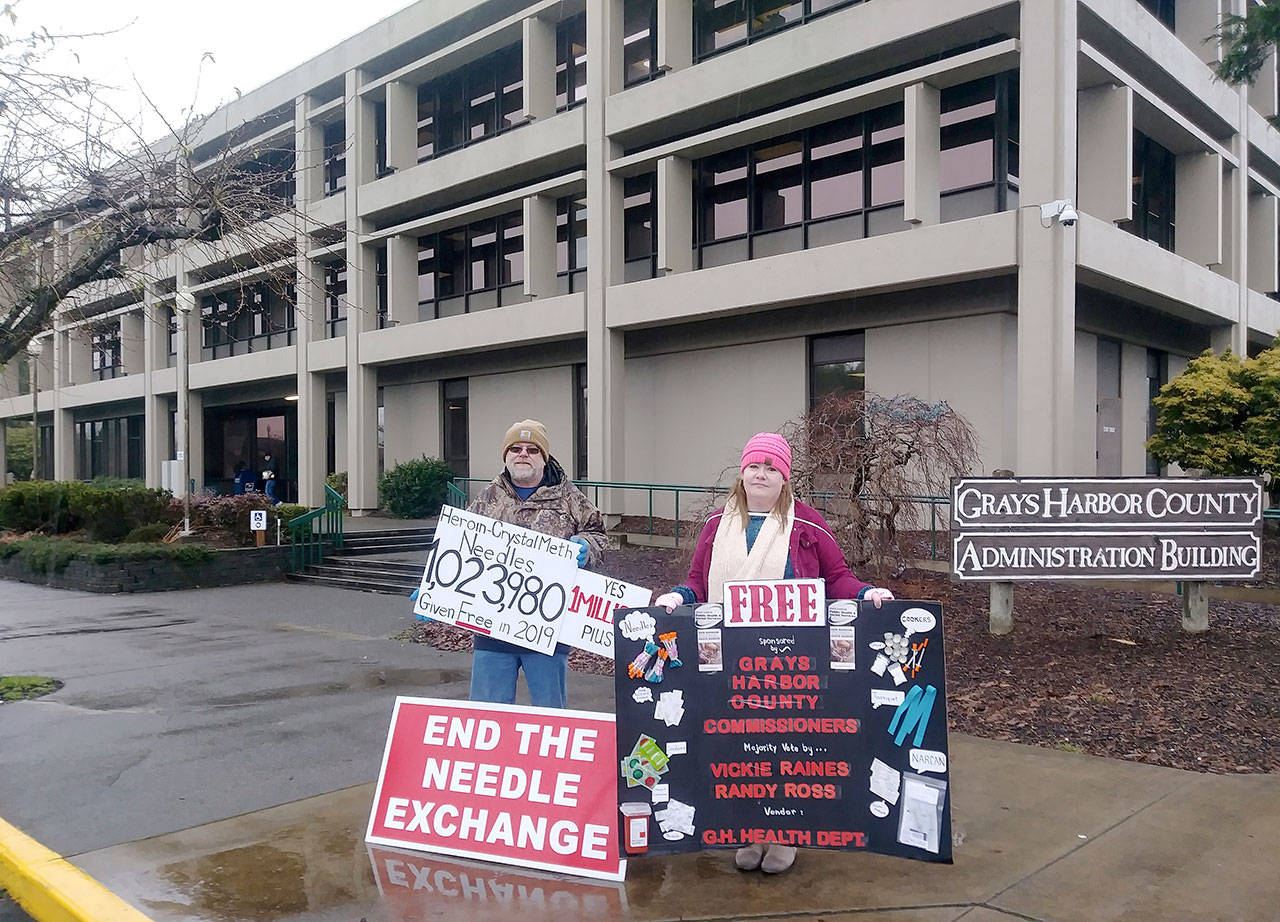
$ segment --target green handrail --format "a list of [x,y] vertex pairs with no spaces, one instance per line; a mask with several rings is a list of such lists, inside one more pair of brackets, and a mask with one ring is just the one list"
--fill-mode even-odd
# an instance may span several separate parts
[[344,539],[343,512],[345,503],[340,493],[325,485],[325,505],[296,517],[289,524],[291,547],[291,570],[298,571],[309,565],[322,563],[326,545],[342,548]]
[[452,481],[449,481],[446,485],[446,494],[449,504],[455,506],[455,508],[465,508],[468,502],[467,494],[465,490]]

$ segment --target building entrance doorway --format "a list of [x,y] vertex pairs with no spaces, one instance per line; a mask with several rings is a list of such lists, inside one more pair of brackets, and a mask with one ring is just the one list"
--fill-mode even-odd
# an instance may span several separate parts
[[[205,415],[205,440],[204,479],[206,491],[221,495],[228,495],[249,490],[274,493],[275,500],[292,503],[297,501],[297,408],[286,401],[275,403],[207,409]],[[274,475],[275,486],[269,488],[263,475],[268,472]]]

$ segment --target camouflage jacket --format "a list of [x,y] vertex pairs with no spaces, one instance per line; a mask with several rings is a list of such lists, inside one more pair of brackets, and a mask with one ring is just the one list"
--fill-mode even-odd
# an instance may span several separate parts
[[469,504],[468,511],[563,539],[578,537],[586,541],[588,548],[587,568],[598,564],[607,542],[603,520],[600,512],[582,492],[566,477],[560,463],[549,457],[543,482],[527,500],[521,500],[516,493],[509,474],[505,469]]

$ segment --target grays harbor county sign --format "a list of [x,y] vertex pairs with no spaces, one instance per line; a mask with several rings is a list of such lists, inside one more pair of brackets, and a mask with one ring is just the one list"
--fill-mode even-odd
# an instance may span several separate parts
[[1260,480],[1241,478],[1053,478],[995,479],[977,478],[952,481],[952,572],[962,580],[1008,581],[1082,579],[1138,579],[1193,580],[1246,579],[1256,575],[1260,566],[1263,490]]

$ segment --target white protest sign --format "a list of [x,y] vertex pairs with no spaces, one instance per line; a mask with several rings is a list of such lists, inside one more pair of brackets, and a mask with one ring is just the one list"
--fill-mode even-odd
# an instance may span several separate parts
[[648,607],[652,594],[649,589],[633,585],[586,570],[579,570],[576,576],[576,584],[571,588],[567,614],[559,641],[613,660],[613,612],[617,609]]
[[251,510],[251,530],[256,531],[265,531],[267,527],[267,514],[266,510]]
[[579,546],[558,538],[447,506],[441,510],[415,605],[415,613],[543,653],[553,653],[579,573],[575,564]]

